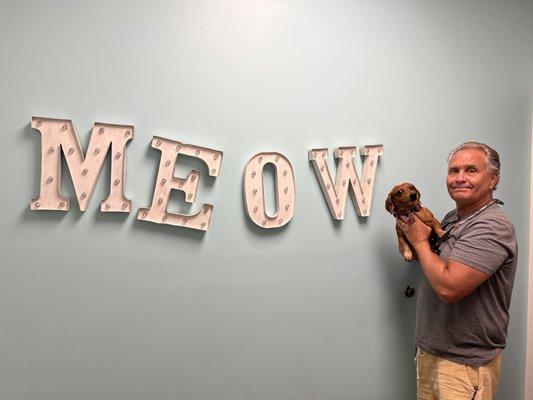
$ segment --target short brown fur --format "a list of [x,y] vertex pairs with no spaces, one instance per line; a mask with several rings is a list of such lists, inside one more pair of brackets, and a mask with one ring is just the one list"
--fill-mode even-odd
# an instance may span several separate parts
[[[394,186],[390,192],[385,203],[385,209],[396,217],[407,216],[413,212],[422,222],[432,228],[431,237],[441,238],[445,233],[440,224],[435,218],[429,209],[421,206],[420,199],[420,193],[413,184],[407,182]],[[416,257],[416,253],[403,232],[397,225],[396,232],[400,251],[407,262],[411,261]]]

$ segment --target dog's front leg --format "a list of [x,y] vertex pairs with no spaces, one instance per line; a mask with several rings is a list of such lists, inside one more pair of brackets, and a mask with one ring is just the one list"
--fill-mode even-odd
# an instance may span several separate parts
[[410,262],[414,259],[413,253],[402,230],[398,227],[396,227],[396,231],[399,245],[399,249],[405,261]]
[[445,232],[442,228],[440,223],[435,219],[432,219],[428,224],[433,230],[438,237],[441,238],[445,233]]

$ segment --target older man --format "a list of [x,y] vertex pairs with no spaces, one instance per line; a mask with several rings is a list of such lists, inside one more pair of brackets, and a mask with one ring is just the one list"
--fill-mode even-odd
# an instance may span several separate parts
[[467,142],[450,152],[446,184],[450,195],[456,204],[456,209],[447,214],[442,222],[446,234],[438,243],[439,255],[432,251],[428,241],[430,229],[414,215],[398,219],[397,223],[415,249],[426,280],[420,289],[415,334],[415,344],[417,348],[417,400],[433,399],[450,400],[493,399],[499,383],[501,352],[506,345],[509,309],[517,261],[517,245],[514,226],[500,207],[501,202],[492,198],[500,177],[500,163],[498,153],[487,145],[475,142]]

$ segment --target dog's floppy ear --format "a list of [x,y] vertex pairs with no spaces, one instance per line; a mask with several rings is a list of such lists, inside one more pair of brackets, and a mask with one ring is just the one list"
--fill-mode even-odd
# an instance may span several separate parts
[[386,210],[390,213],[393,214],[394,210],[394,205],[392,201],[392,192],[390,192],[386,200],[385,205]]

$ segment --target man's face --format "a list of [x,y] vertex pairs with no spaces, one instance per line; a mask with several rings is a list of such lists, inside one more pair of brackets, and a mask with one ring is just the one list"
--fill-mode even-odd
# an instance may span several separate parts
[[497,182],[497,175],[493,171],[489,170],[485,152],[478,149],[465,149],[457,152],[451,159],[448,166],[447,185],[448,191],[452,199],[460,206],[476,205],[492,198],[492,190],[495,186]]

